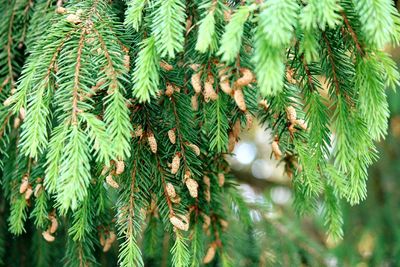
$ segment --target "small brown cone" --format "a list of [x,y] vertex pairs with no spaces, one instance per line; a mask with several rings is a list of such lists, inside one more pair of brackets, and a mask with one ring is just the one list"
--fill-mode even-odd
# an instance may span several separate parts
[[19,117],[17,117],[14,119],[13,128],[16,129],[20,126],[21,120]]
[[211,200],[210,183],[210,178],[208,176],[204,176],[203,179],[204,184],[206,185],[204,193],[205,196],[204,196],[207,202],[210,202]]
[[201,74],[203,73],[199,72],[194,74],[193,74],[191,78],[191,83],[194,90],[196,94],[200,94],[202,90],[201,81]]
[[198,100],[198,95],[193,95],[191,98],[191,105],[193,110],[196,111],[197,111],[199,107]]
[[218,98],[218,94],[215,91],[213,86],[214,82],[214,77],[211,75],[209,75],[206,82],[205,81],[204,88],[204,97],[206,102],[213,101],[214,101]]
[[50,214],[49,218],[51,222],[51,224],[48,230],[51,234],[55,233],[57,231],[58,227],[58,222],[55,216],[51,215]]
[[286,109],[288,121],[289,120],[292,124],[296,124],[297,116],[295,108],[293,106],[288,106]]
[[78,18],[80,17],[74,14],[69,14],[66,18],[67,21],[73,24],[78,24],[82,22],[80,18]]
[[161,61],[160,63],[160,67],[166,71],[170,71],[173,70],[173,66],[164,61]]
[[171,167],[171,174],[176,174],[178,172],[180,165],[180,154],[178,153],[177,152],[172,160]]
[[221,79],[220,83],[220,87],[223,92],[229,95],[231,95],[232,91],[232,87],[231,89],[229,78],[228,80],[227,76],[223,76]]
[[180,230],[187,231],[189,228],[189,223],[178,217],[174,215],[175,216],[170,217],[170,221],[172,225],[176,227],[176,228]]
[[167,183],[166,185],[166,189],[167,193],[170,198],[175,198],[176,196],[176,192],[174,187],[171,183]]
[[12,97],[11,96],[7,98],[3,103],[4,107],[5,105],[6,107],[11,105],[12,101]]
[[218,183],[221,188],[225,183],[225,177],[224,173],[218,173]]
[[243,93],[241,89],[236,89],[234,92],[234,99],[236,103],[240,110],[244,111],[248,110],[247,109]]
[[107,184],[116,189],[119,188],[119,184],[114,180],[112,175],[110,173],[106,178],[106,180]]
[[273,141],[271,145],[272,147],[272,152],[274,155],[276,160],[280,160],[282,156],[282,153],[279,147],[278,141],[274,140],[276,141]]
[[47,231],[42,232],[42,235],[44,239],[48,242],[53,242],[55,239],[55,237],[49,233],[48,229]]
[[21,185],[20,186],[19,191],[22,195],[23,192],[24,194],[27,189],[28,189],[29,185],[29,180],[27,175],[24,175],[22,179]]
[[243,87],[248,85],[253,81],[254,77],[254,76],[250,70],[246,68],[243,68],[239,70],[242,74],[242,76],[237,80],[235,84],[239,87]]
[[118,175],[123,173],[125,168],[125,164],[124,161],[120,160],[116,162],[116,169],[115,173]]
[[300,126],[302,129],[306,131],[307,129],[307,124],[304,120],[300,119],[298,120],[296,120],[296,124]]
[[43,190],[43,185],[39,183],[39,184],[36,185],[34,191],[34,196],[36,197],[40,196],[40,195]]
[[143,133],[143,130],[141,125],[138,125],[135,130],[134,135],[136,137],[142,137]]
[[165,91],[165,95],[169,97],[171,97],[174,92],[174,86],[170,84],[167,84],[167,87]]
[[209,247],[205,256],[203,260],[203,263],[206,264],[210,263],[214,258],[215,256],[216,251],[216,247],[214,243],[212,243],[210,247]]
[[25,108],[21,107],[19,112],[19,116],[21,120],[24,120],[26,117],[26,112]]
[[198,157],[200,154],[200,149],[197,145],[193,144],[188,144],[188,148],[189,146]]
[[153,133],[151,132],[149,133],[148,134],[148,141],[150,148],[153,153],[156,153],[157,151],[157,142],[155,138]]
[[30,186],[26,189],[25,194],[25,199],[28,200],[30,199],[33,194],[34,191],[33,190],[31,186]]
[[188,189],[191,196],[191,197],[196,198],[198,197],[198,185],[199,187],[198,182],[191,178],[187,178],[189,179],[186,179],[185,183]]
[[66,8],[59,6],[61,7],[57,7],[55,11],[56,11],[57,14],[65,14],[67,12]]
[[168,136],[171,143],[174,144],[176,143],[176,135],[174,129],[170,129],[168,132]]

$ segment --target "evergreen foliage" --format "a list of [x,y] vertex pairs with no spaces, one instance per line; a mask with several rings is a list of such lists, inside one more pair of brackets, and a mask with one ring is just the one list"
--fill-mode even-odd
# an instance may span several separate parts
[[[238,256],[230,248],[237,238],[258,238],[248,208],[236,190],[227,159],[239,137],[240,132],[250,127],[254,119],[273,132],[273,156],[284,164],[295,194],[294,206],[300,214],[316,211],[322,204],[327,233],[333,238],[343,237],[341,207],[343,201],[356,204],[366,198],[367,169],[378,158],[374,144],[386,135],[389,113],[385,89],[399,85],[399,74],[393,60],[381,50],[387,44],[398,45],[400,38],[400,17],[390,0],[311,0],[307,1],[293,0],[238,1],[208,0],[197,1],[167,0],[87,1],[0,0],[0,13],[3,19],[0,23],[0,128],[1,204],[8,208],[0,211],[8,220],[8,230],[15,235],[34,231],[41,258],[34,259],[38,266],[53,259],[67,266],[92,266],[105,263],[99,253],[118,249],[118,259],[113,259],[121,266],[143,266],[147,263],[157,266],[197,266],[213,262],[222,266],[234,266]],[[235,237],[229,234],[230,227],[252,234]],[[52,246],[66,246],[65,255],[52,254]],[[270,228],[267,233],[273,237],[282,234],[282,229]],[[0,237],[0,248],[4,247],[2,226]],[[302,259],[293,258],[294,264]]]

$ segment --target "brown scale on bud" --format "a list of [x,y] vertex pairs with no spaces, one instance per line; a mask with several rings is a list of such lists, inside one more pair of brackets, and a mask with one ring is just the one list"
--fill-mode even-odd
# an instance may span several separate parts
[[106,183],[111,186],[111,187],[116,189],[119,188],[119,184],[114,180],[112,175],[110,173],[106,178]]
[[220,83],[219,84],[222,91],[227,94],[230,95],[232,94],[232,89],[230,85],[230,80],[229,82],[228,76],[224,75],[223,75],[220,80]]
[[191,83],[194,90],[196,94],[200,94],[202,90],[201,81],[201,76],[202,72],[198,72],[194,74],[193,74],[191,78]]
[[173,226],[180,230],[187,231],[189,228],[189,224],[184,216],[179,216],[182,218],[180,218],[175,215],[174,214],[171,218],[170,216],[170,221]]
[[161,61],[160,63],[160,67],[166,71],[170,71],[173,70],[173,66],[164,61]]
[[42,235],[44,239],[48,242],[53,242],[55,239],[55,237],[49,233],[49,230],[42,232]]
[[174,86],[169,83],[167,83],[167,87],[165,91],[165,95],[169,97],[171,97],[174,92]]
[[283,154],[282,153],[280,149],[279,144],[277,140],[274,140],[271,145],[272,148],[272,152],[276,160],[280,160]]
[[167,183],[166,185],[166,189],[167,193],[170,198],[175,198],[176,196],[176,192],[174,187],[171,183]]
[[66,18],[67,21],[73,24],[78,24],[82,22],[82,21],[78,15],[74,14],[69,14]]
[[254,77],[253,73],[248,69],[246,68],[242,68],[241,67],[240,72],[242,75],[235,83],[235,85],[239,87],[243,87],[248,85],[253,81]]
[[28,200],[30,199],[34,192],[31,186],[30,186],[26,189],[25,194],[25,199]]
[[229,133],[228,146],[228,152],[231,153],[233,152],[236,144],[237,139],[236,139],[235,135],[231,132]]
[[151,132],[150,131],[147,135],[148,142],[151,150],[153,153],[157,153],[157,142],[153,133]]
[[173,158],[172,160],[171,167],[171,174],[176,174],[178,172],[180,165],[180,153],[176,153]]
[[193,150],[194,153],[198,156],[200,156],[200,152],[201,152],[199,147],[197,145],[190,143],[188,143],[187,146],[192,150]]
[[203,94],[206,102],[213,101],[214,101],[218,98],[218,94],[215,92],[213,84],[214,84],[214,78],[212,74],[208,75],[207,79],[204,85],[204,92]]
[[168,136],[171,143],[174,144],[176,143],[176,136],[175,131],[174,129],[170,129],[168,132]]
[[203,263],[206,264],[210,263],[214,258],[216,253],[216,244],[214,243],[212,243],[209,247],[206,253],[206,254],[203,259]]
[[29,180],[27,175],[24,175],[21,181],[21,185],[20,186],[19,191],[22,195],[23,192],[24,194],[27,189],[28,189],[29,185]]
[[119,160],[115,163],[116,167],[115,173],[118,175],[119,175],[123,173],[125,168],[125,163],[123,162],[125,161]]
[[193,95],[191,98],[191,105],[193,110],[196,111],[198,110],[199,106],[198,101],[198,97],[197,95]]
[[211,224],[211,219],[207,214],[203,213],[202,214],[204,224],[203,222],[203,228],[204,230],[208,229]]
[[223,186],[225,183],[225,177],[224,173],[218,173],[218,183],[220,187],[224,187]]
[[248,110],[247,109],[245,101],[244,95],[241,89],[236,89],[234,92],[234,99],[236,103],[240,110],[244,111]]
[[49,218],[51,222],[51,225],[50,225],[48,230],[50,234],[54,234],[57,230],[59,225],[57,220],[55,216],[53,215],[49,215]]
[[226,231],[229,226],[229,225],[228,221],[221,219],[219,219],[219,222],[224,232],[225,231]]

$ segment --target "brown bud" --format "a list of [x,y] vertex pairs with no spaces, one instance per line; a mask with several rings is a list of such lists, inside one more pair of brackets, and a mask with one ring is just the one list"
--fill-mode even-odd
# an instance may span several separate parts
[[259,106],[263,108],[265,110],[266,110],[270,107],[269,106],[266,100],[264,100],[266,99],[262,100],[259,102]]
[[223,186],[225,182],[225,177],[224,173],[218,173],[218,183],[221,188]]
[[39,184],[36,185],[34,191],[34,196],[37,197],[40,195],[43,190],[43,185],[39,183]]
[[178,217],[174,215],[175,216],[170,217],[170,221],[172,225],[176,227],[176,228],[180,230],[187,231],[189,228],[189,224],[185,219],[184,221],[181,215],[181,218],[178,218]]
[[103,234],[100,233],[99,239],[100,245],[104,247],[105,243],[105,240]]
[[200,148],[196,145],[191,143],[187,145],[189,146],[187,147],[190,147],[197,156],[201,155],[200,154]]
[[276,160],[280,160],[282,156],[282,153],[279,147],[278,141],[274,140],[276,141],[273,141],[271,145],[272,147],[272,152],[274,155]]
[[13,101],[12,97],[11,96],[7,98],[3,103],[3,105],[7,107],[8,106],[10,106]]
[[107,184],[114,188],[117,188],[115,189],[119,188],[119,184],[114,180],[112,175],[110,173],[106,178],[106,180]]
[[222,76],[225,78],[223,81],[221,77],[220,86],[221,90],[225,93],[229,95],[232,93],[232,88],[231,88],[229,79],[227,79],[227,76]]
[[212,75],[208,75],[207,81],[205,82],[204,87],[204,97],[206,102],[213,101],[214,101],[218,98],[218,94],[215,91],[213,86],[214,82],[214,78]]
[[197,95],[193,95],[191,98],[191,102],[192,108],[194,111],[197,111],[199,107],[198,104],[198,97]]
[[304,120],[300,119],[298,120],[296,120],[296,124],[300,126],[302,129],[306,131],[307,129],[307,124]]
[[106,175],[109,170],[109,166],[104,166],[101,172],[102,177],[103,176]]
[[19,117],[16,117],[14,120],[14,124],[13,125],[14,129],[18,128],[20,126],[21,120]]
[[143,130],[141,125],[138,125],[135,130],[134,135],[136,137],[142,137],[143,133]]
[[203,263],[206,264],[210,263],[214,258],[215,256],[216,251],[216,247],[214,243],[208,248],[208,249],[206,254],[203,260]]
[[30,186],[26,189],[25,194],[25,199],[28,200],[29,200],[33,193],[33,190],[31,186]]
[[228,228],[229,224],[228,221],[221,219],[219,220],[221,227],[222,225],[222,227],[224,231]]
[[170,199],[172,203],[177,204],[179,204],[181,200],[181,199],[178,195],[175,197]]
[[124,161],[120,160],[116,162],[116,171],[115,171],[117,175],[121,174],[123,173],[125,168],[125,164]]
[[50,215],[52,216],[49,216],[51,223],[50,227],[49,227],[48,231],[52,234],[56,232],[58,228],[58,222],[56,218],[57,217]]
[[176,137],[174,129],[170,129],[168,132],[168,136],[171,143],[174,144],[176,143]]
[[151,150],[154,154],[155,153],[157,152],[157,142],[155,138],[153,133],[151,132],[149,132],[147,138],[148,138],[148,142]]
[[188,189],[191,196],[191,197],[196,198],[198,197],[198,185],[199,187],[198,182],[191,178],[187,178],[189,179],[186,179],[185,183]]
[[170,198],[175,198],[176,196],[176,192],[174,187],[171,183],[167,183],[166,185],[166,189],[167,193]]
[[176,174],[178,172],[180,165],[180,154],[178,153],[176,153],[172,160],[171,169],[171,174]]
[[228,152],[231,152],[229,153],[233,152],[236,144],[237,139],[236,138],[232,132],[229,133],[228,148]]
[[24,120],[26,116],[26,110],[22,107],[21,106],[19,113],[19,117],[22,119],[20,120]]
[[73,24],[78,24],[82,22],[80,18],[78,18],[80,17],[74,14],[69,14],[66,18],[67,21]]
[[199,72],[194,74],[193,74],[191,78],[191,83],[193,88],[196,93],[196,94],[200,94],[202,90],[201,81],[201,72]]
[[167,86],[166,90],[165,91],[165,95],[169,97],[171,97],[174,92],[174,88],[173,85],[172,85],[168,83]]
[[244,111],[248,110],[247,109],[244,97],[242,90],[238,89],[234,91],[234,99],[236,103],[240,110]]
[[296,124],[297,116],[295,108],[292,106],[288,106],[286,109],[287,117],[289,121],[293,124]]
[[235,83],[238,87],[243,87],[248,85],[253,81],[254,77],[254,76],[250,70],[246,68],[241,68],[240,71],[242,75]]
[[125,68],[125,69],[129,71],[130,69],[130,56],[126,54],[125,54],[123,58],[124,60],[123,59],[123,64]]
[[24,194],[27,189],[29,185],[29,180],[27,175],[24,175],[22,179],[19,191],[22,195],[23,192]]
[[173,70],[173,66],[164,61],[161,61],[160,63],[160,67],[165,70],[168,71],[169,71]]
[[42,235],[44,239],[48,242],[53,242],[55,239],[56,238],[47,231],[49,230],[42,232]]
[[246,125],[247,129],[250,129],[252,127],[254,118],[249,112],[246,112]]
[[66,8],[60,6],[58,7],[57,7],[55,11],[56,11],[57,14],[65,14],[67,12]]

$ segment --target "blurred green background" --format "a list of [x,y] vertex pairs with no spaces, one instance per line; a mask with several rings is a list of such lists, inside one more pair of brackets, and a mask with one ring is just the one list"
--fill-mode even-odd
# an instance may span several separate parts
[[[361,267],[368,266],[400,266],[400,131],[400,96],[398,92],[388,91],[388,99],[390,104],[391,114],[387,139],[377,144],[380,158],[369,170],[368,195],[367,199],[357,206],[351,206],[346,203],[342,203],[344,219],[344,240],[330,240],[326,237],[324,227],[319,213],[298,217],[291,206],[292,198],[290,187],[290,179],[284,175],[284,163],[279,163],[271,158],[270,135],[268,131],[261,128],[255,124],[250,132],[242,137],[234,151],[235,155],[231,160],[233,172],[240,183],[240,189],[251,207],[250,213],[253,221],[253,229],[249,229],[247,233],[240,237],[240,247],[234,247],[243,254],[238,263],[241,266],[353,266]],[[387,48],[396,61],[400,63],[400,50]],[[249,242],[248,246],[254,247],[253,252],[249,252],[242,242]],[[238,218],[238,227],[242,219]]]

